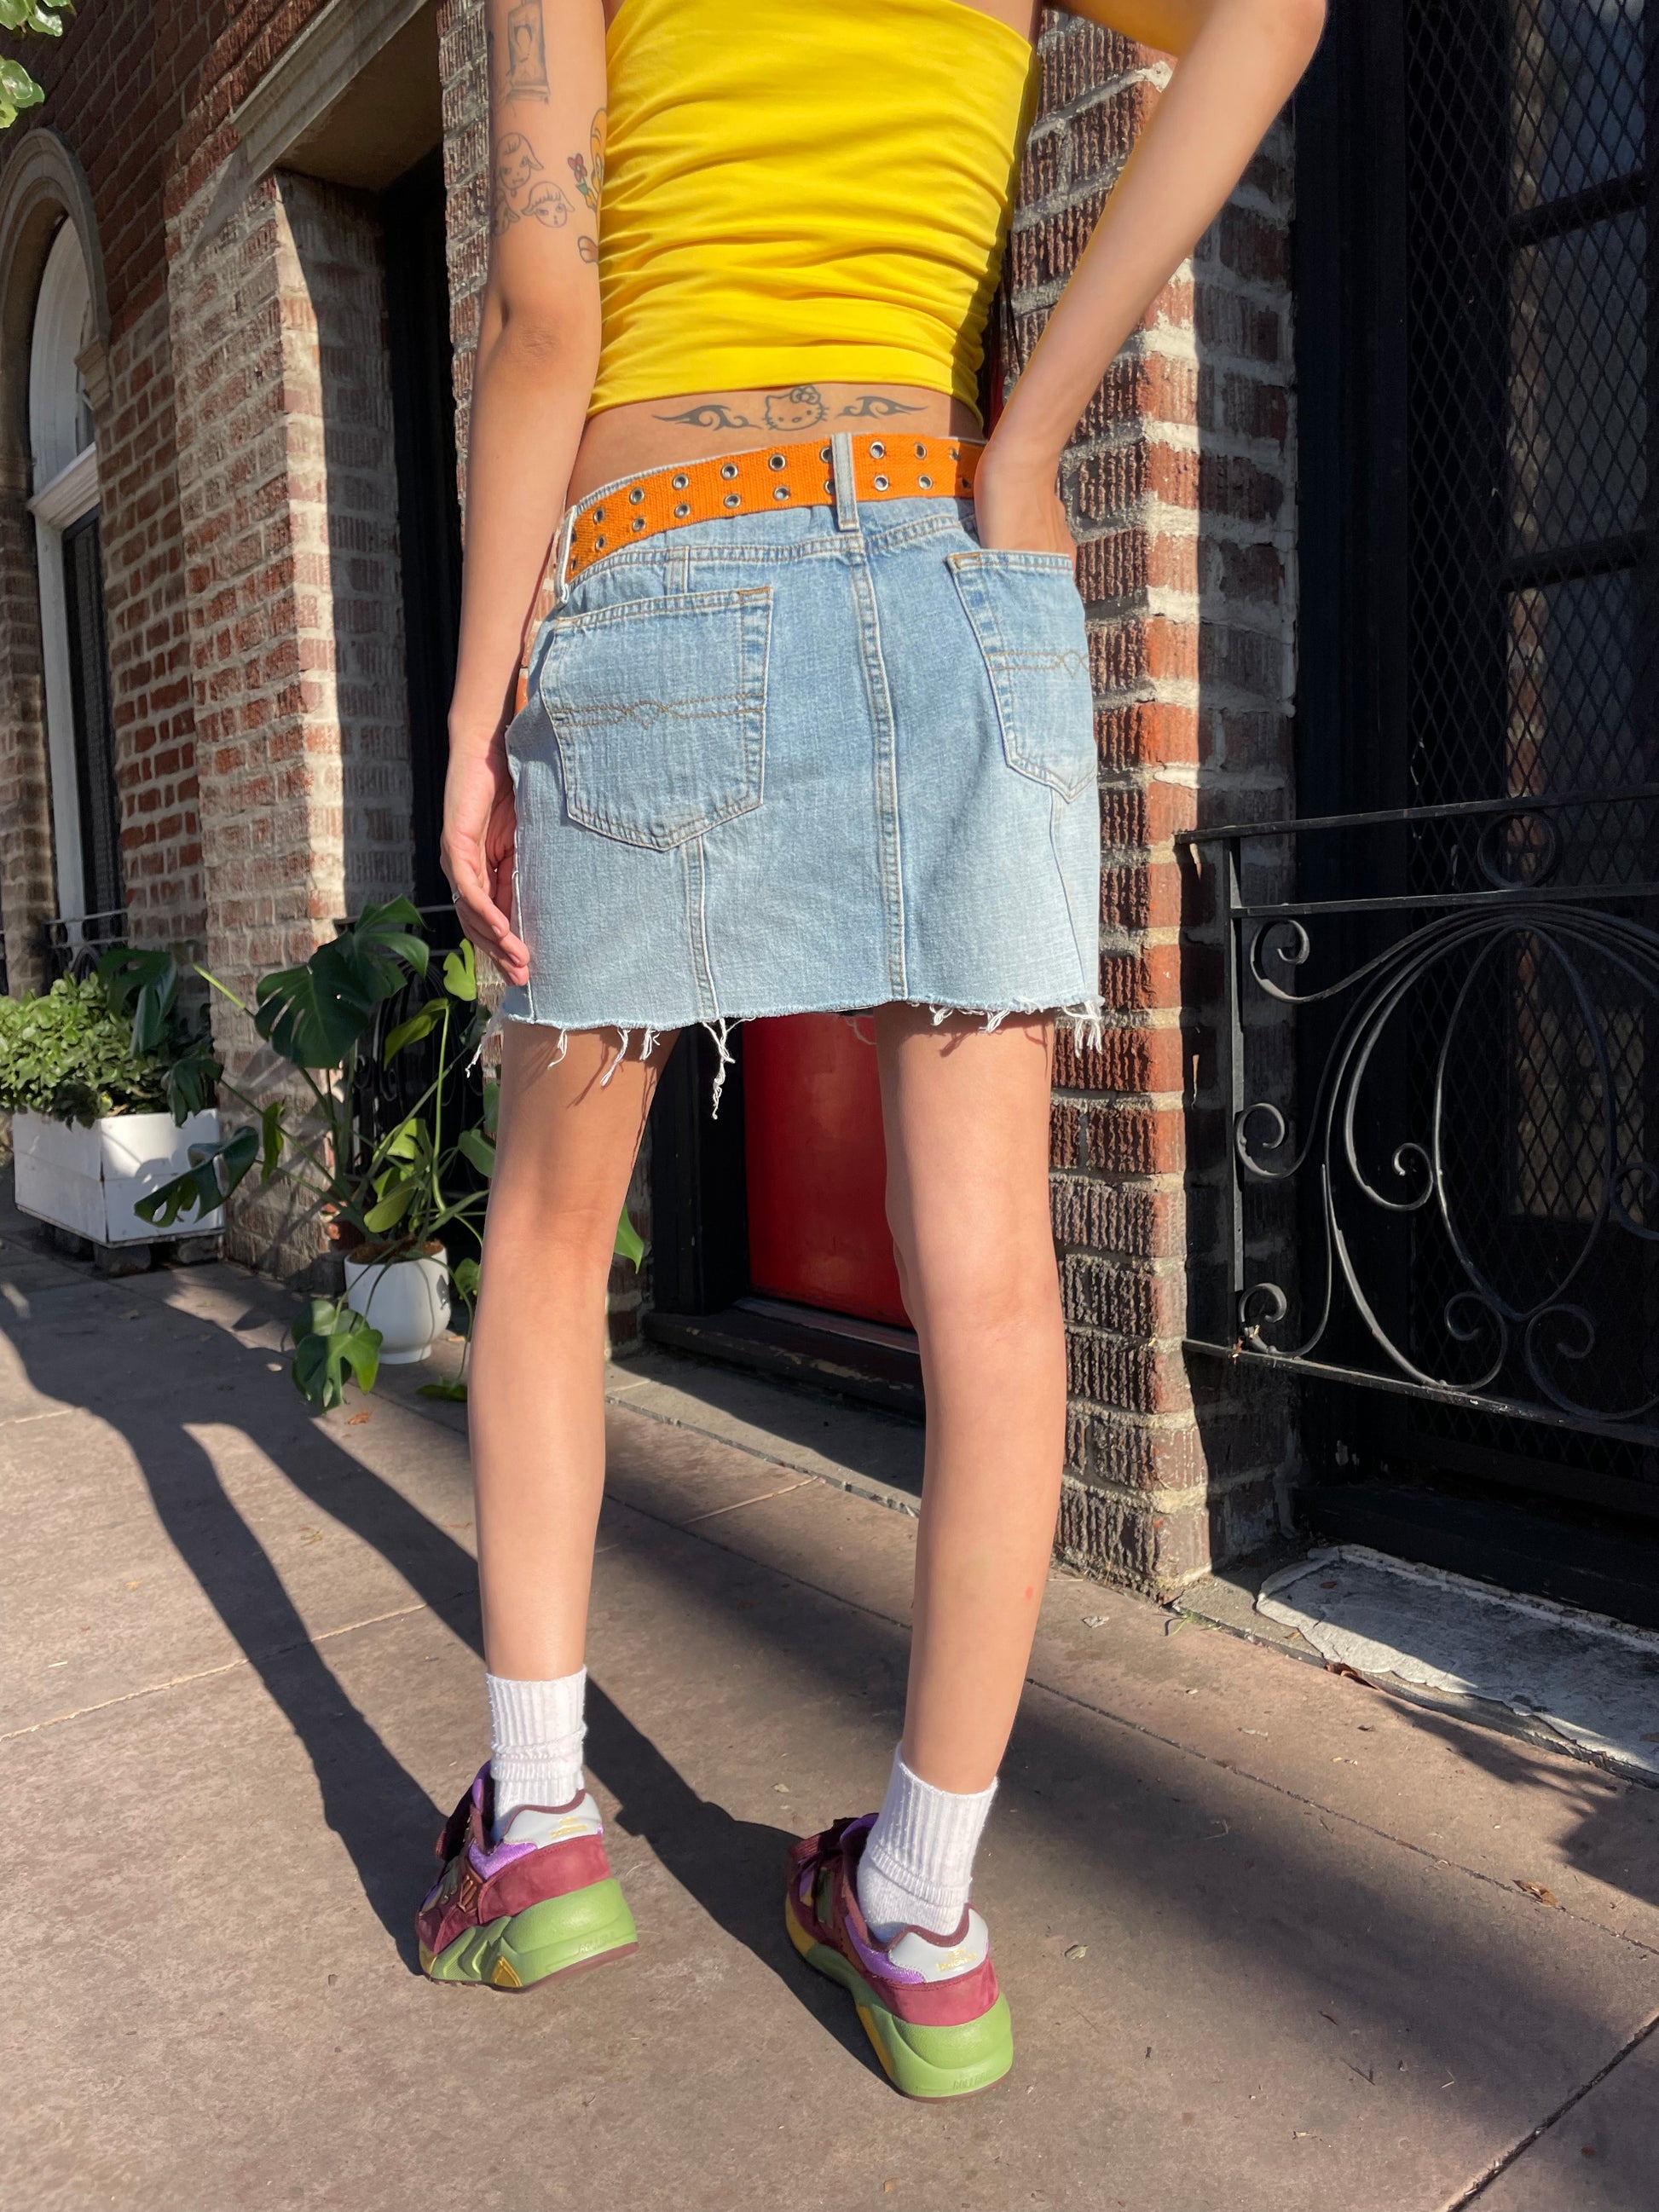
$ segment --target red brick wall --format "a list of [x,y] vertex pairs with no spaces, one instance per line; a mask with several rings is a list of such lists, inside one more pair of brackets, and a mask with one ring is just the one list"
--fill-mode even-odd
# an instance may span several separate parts
[[175,941],[198,939],[204,921],[195,728],[177,486],[172,363],[166,300],[157,295],[115,334],[109,347],[109,398],[97,422],[108,653],[118,784],[121,793],[123,866],[131,931],[138,940]]
[[42,974],[37,930],[40,918],[53,911],[53,867],[33,526],[25,504],[32,486],[21,456],[0,476],[0,927],[5,931],[8,988],[14,995],[39,986]]
[[[1164,1591],[1261,1541],[1276,1524],[1275,1479],[1292,1449],[1288,1410],[1277,1395],[1246,1397],[1182,1346],[1191,1297],[1218,1234],[1213,1183],[1224,1132],[1212,1050],[1220,961],[1207,889],[1173,841],[1200,821],[1288,811],[1292,644],[1289,143],[1281,125],[1201,246],[1150,309],[1080,423],[1062,472],[1090,621],[1103,814],[1103,972],[1109,1027],[1098,1053],[1061,1039],[1054,1110],[1054,1212],[1067,1318],[1072,1402],[1060,1549],[1080,1564]],[[1102,28],[1051,16],[1042,34],[1043,100],[1030,146],[1006,275],[1015,365],[1025,358],[1164,79],[1168,62]]]
[[[216,167],[173,221],[170,293],[175,356],[190,365],[178,392],[181,507],[197,725],[204,766],[202,798],[209,964],[245,996],[260,971],[307,957],[342,914],[407,887],[410,872],[410,792],[393,460],[378,221],[358,197],[302,177],[279,174],[253,188],[213,238],[197,235]],[[315,1257],[315,1233],[272,1193],[251,1196],[235,1222],[234,1243],[287,1273],[305,1270]],[[215,1029],[235,1079],[258,1091],[277,1077],[247,1024],[218,1006]]]

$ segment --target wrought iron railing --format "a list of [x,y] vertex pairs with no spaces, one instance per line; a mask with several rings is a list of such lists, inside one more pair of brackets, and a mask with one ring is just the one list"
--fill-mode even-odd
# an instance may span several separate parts
[[[1196,1286],[1193,1344],[1246,1366],[1271,1367],[1639,1444],[1659,1439],[1659,790],[1647,787],[1216,828],[1182,840],[1214,882],[1224,941],[1220,1075],[1227,1134],[1220,1300]],[[1303,896],[1297,886],[1335,877],[1341,895]],[[1306,865],[1315,842],[1328,843],[1323,866]]]
[[47,982],[66,975],[82,977],[88,974],[106,951],[125,941],[129,917],[124,908],[93,914],[48,918],[42,926]]

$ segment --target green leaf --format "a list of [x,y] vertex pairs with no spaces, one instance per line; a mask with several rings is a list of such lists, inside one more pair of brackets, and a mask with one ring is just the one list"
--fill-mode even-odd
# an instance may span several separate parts
[[61,36],[63,28],[60,13],[40,7],[37,0],[0,0],[0,27],[12,30],[27,29],[46,36]]
[[276,1050],[299,1067],[318,1071],[338,1068],[368,1031],[377,1008],[404,987],[411,975],[426,975],[429,950],[418,934],[419,914],[406,899],[366,908],[358,920],[313,954],[304,965],[265,975],[256,985],[255,1028]]
[[469,1257],[455,1264],[451,1271],[452,1285],[455,1292],[470,1306],[477,1299],[481,1277],[480,1263],[477,1259]]
[[381,996],[389,996],[404,983],[410,970],[424,979],[428,972],[430,955],[418,909],[405,897],[384,903],[366,905],[356,921],[342,934],[353,946],[353,957],[362,963],[365,974],[374,974],[382,979]]
[[500,1085],[498,1080],[486,1080],[483,1088],[483,1126],[493,1140],[497,1133],[499,1112]]
[[410,1018],[393,1029],[386,1038],[381,1052],[382,1064],[389,1064],[405,1046],[428,1036],[442,1019],[444,1012],[443,1001],[436,999],[428,1001]]
[[267,1103],[261,1114],[259,1152],[262,1184],[267,1184],[277,1170],[287,1133],[283,1125],[287,1102],[279,1098]]
[[21,111],[40,105],[45,97],[43,89],[22,65],[9,58],[0,59],[0,129],[9,128]]
[[464,1380],[434,1381],[419,1386],[416,1394],[426,1399],[459,1403],[467,1403],[469,1388]]
[[470,940],[464,940],[460,948],[447,954],[443,963],[442,975],[445,990],[452,996],[466,1002],[476,1001],[477,995],[477,981],[475,951]]
[[624,1209],[620,1217],[613,1248],[614,1254],[628,1261],[637,1269],[645,1255],[646,1246],[631,1223]]
[[131,1046],[135,1054],[154,1050],[165,1038],[176,1000],[178,965],[172,950],[161,948],[142,949],[123,945],[111,948],[97,962],[97,973],[112,1010],[118,1015],[131,1015],[132,1021]]
[[258,1154],[258,1134],[252,1127],[243,1127],[218,1144],[190,1146],[191,1168],[135,1203],[135,1212],[155,1227],[172,1228],[185,1212],[209,1215],[240,1186]]
[[456,1141],[456,1149],[486,1178],[492,1177],[495,1163],[495,1148],[492,1139],[477,1127],[463,1129]]
[[169,1112],[180,1126],[192,1115],[214,1103],[223,1066],[212,1048],[210,1036],[204,1030],[193,1038],[167,1065],[167,1078]]
[[412,1178],[398,1182],[364,1216],[365,1227],[377,1235],[396,1225],[408,1212],[419,1187]]
[[401,1123],[385,1142],[381,1149],[382,1158],[406,1163],[430,1156],[430,1134],[424,1121],[416,1117],[410,1117]]
[[349,1368],[362,1390],[371,1390],[376,1378],[382,1334],[343,1300],[317,1298],[310,1300],[303,1316],[295,1322],[290,1333],[296,1349],[290,1372],[296,1387],[317,1412],[326,1412],[343,1402],[345,1370]]

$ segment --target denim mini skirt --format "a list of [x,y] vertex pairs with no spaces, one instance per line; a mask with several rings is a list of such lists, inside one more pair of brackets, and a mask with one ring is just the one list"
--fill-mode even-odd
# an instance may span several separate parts
[[980,548],[969,502],[936,497],[857,503],[837,441],[837,503],[695,523],[601,556],[571,585],[534,640],[526,702],[506,737],[516,795],[515,895],[518,926],[532,955],[528,983],[507,988],[500,1019],[618,1033],[617,1056],[692,1023],[711,1029],[724,1060],[730,1024],[805,1011],[855,1012],[894,1000],[1000,1020],[1016,1012],[1054,1011],[1097,1027],[1100,835],[1091,694],[1082,605],[1067,556]]

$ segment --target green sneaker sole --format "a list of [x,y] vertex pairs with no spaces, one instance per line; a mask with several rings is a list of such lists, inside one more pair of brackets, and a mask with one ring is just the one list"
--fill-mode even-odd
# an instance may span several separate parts
[[631,1912],[615,1878],[609,1878],[465,1932],[435,1956],[421,1947],[421,1968],[431,1980],[521,1990],[559,1973],[583,1970],[628,1954],[636,1948],[637,1935]]
[[792,1901],[786,1899],[786,1928],[794,1948],[808,1965],[846,1989],[887,2075],[902,2094],[919,2100],[939,2100],[971,2094],[992,2086],[1009,2073],[1013,2058],[1011,2014],[1003,1996],[978,2020],[954,2026],[925,2026],[902,2021],[884,2006],[857,1970],[841,1954],[815,1942],[796,1919]]

